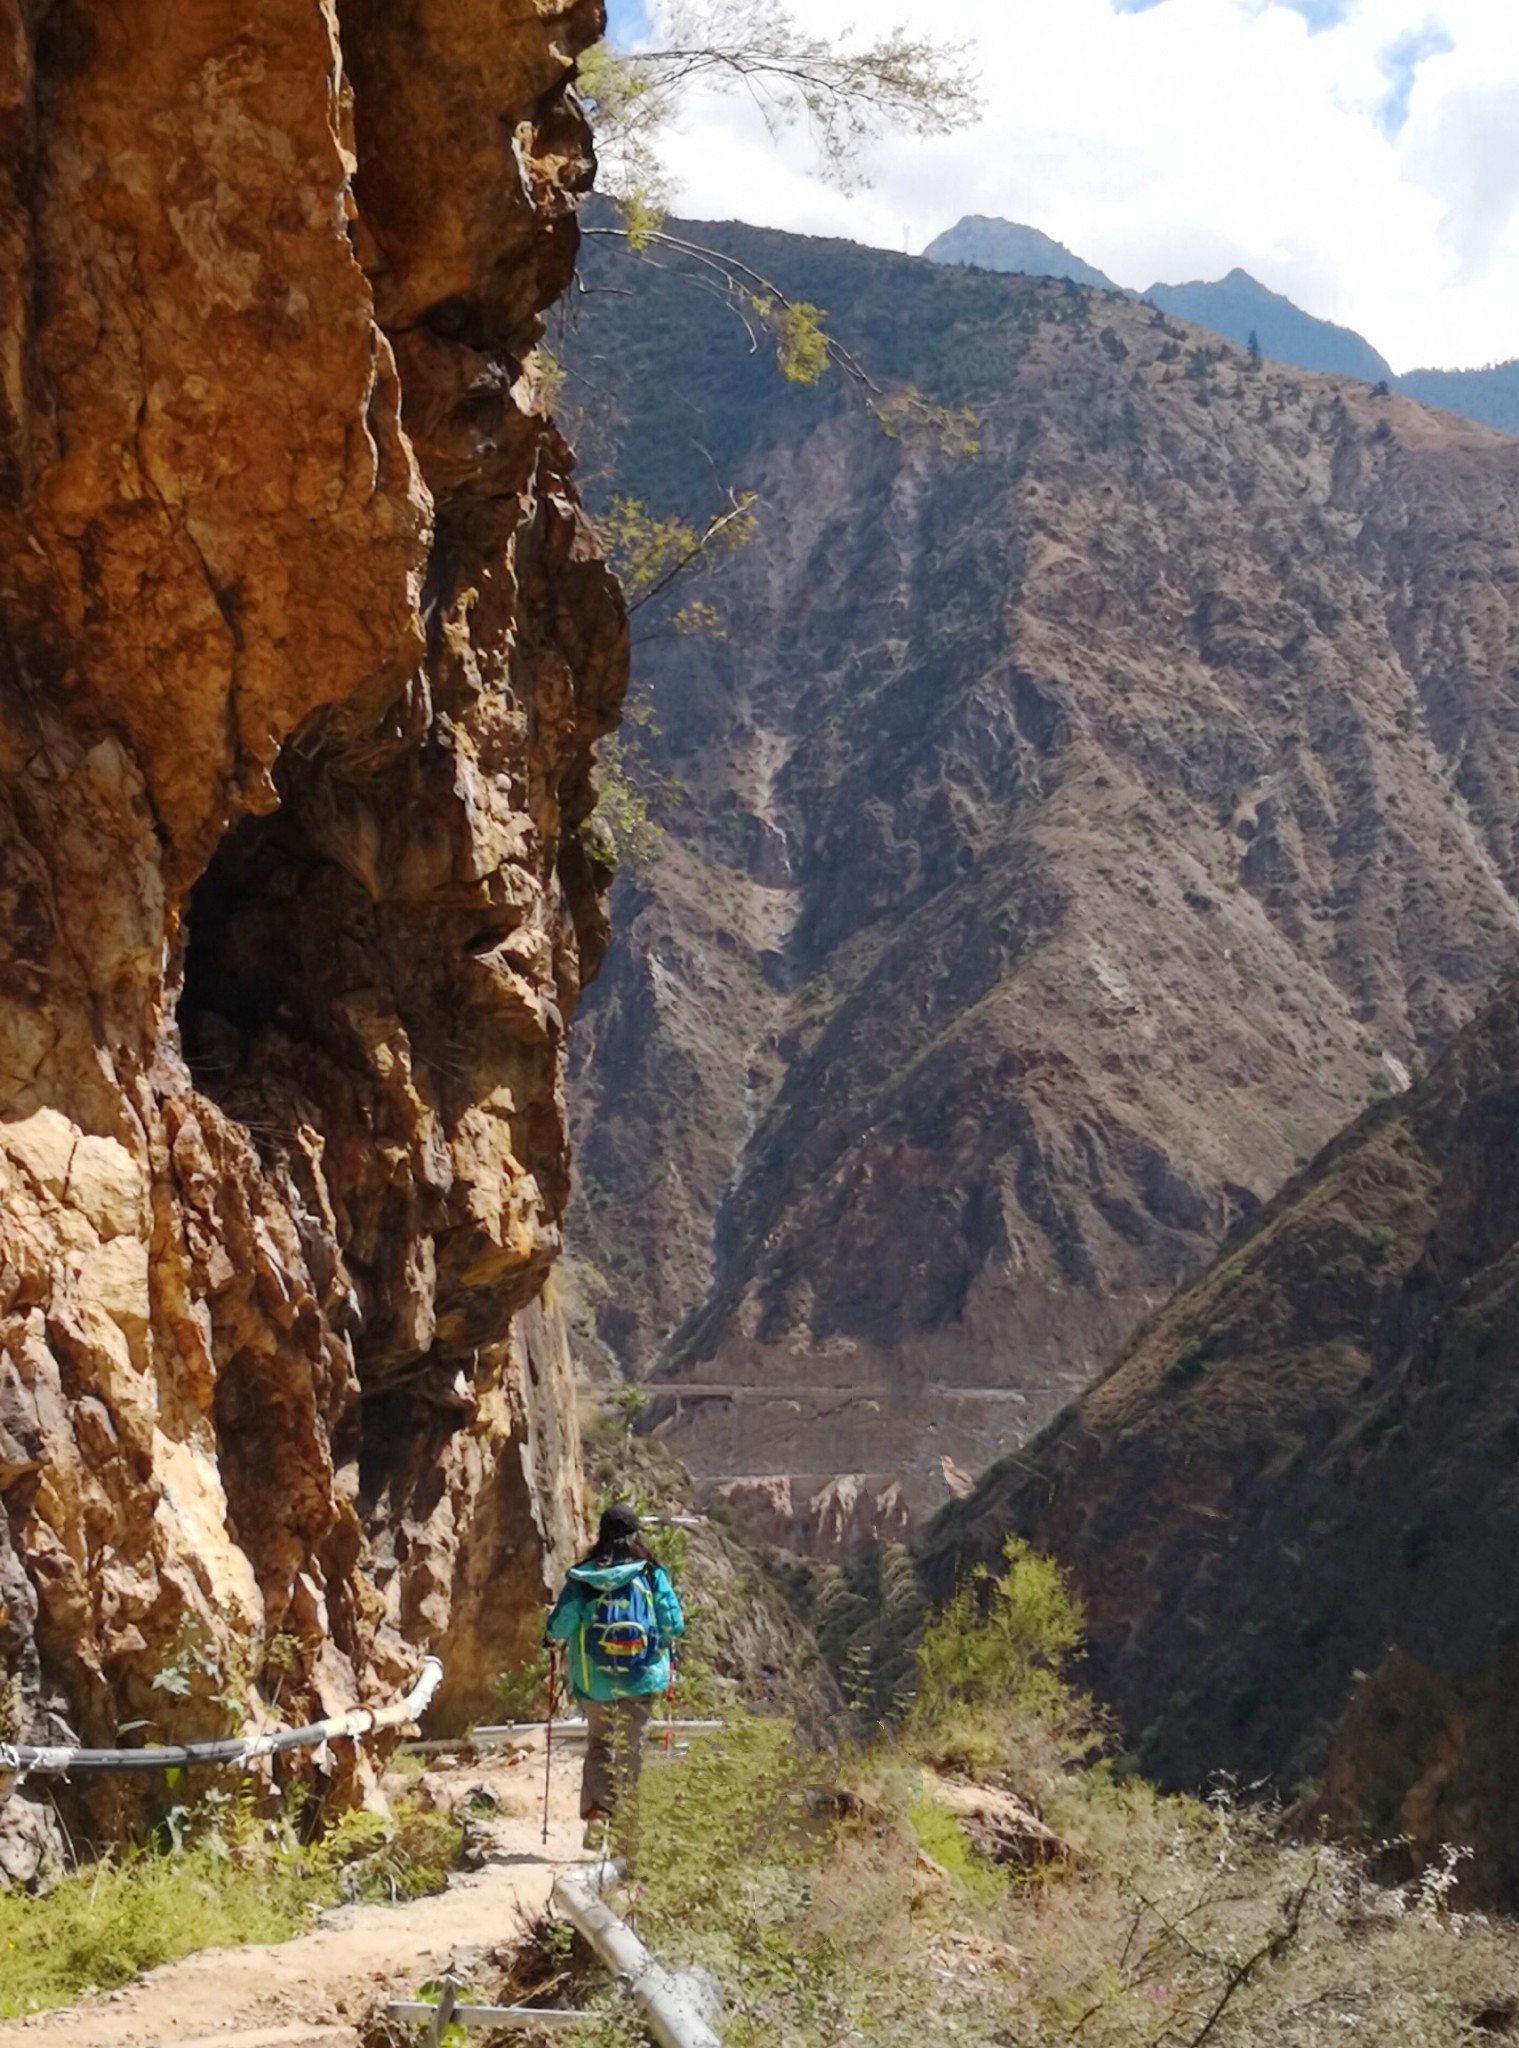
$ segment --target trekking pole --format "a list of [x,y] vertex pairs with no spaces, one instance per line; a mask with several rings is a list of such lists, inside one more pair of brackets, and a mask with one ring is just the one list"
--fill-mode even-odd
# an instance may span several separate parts
[[549,1817],[554,1713],[558,1688],[558,1672],[557,1667],[558,1645],[553,1643],[549,1650],[547,1685],[548,1689],[545,1764],[544,1800],[542,1830],[542,1842],[546,1847],[549,1837]]
[[667,1757],[671,1754],[673,1745],[675,1688],[676,1684],[676,1656],[673,1644],[669,1653],[669,1666],[666,1693],[666,1720],[664,1740],[664,1750]]

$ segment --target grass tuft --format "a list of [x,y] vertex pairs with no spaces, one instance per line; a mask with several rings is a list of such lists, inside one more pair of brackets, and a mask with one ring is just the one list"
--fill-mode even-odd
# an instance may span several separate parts
[[143,1972],[204,1948],[278,1942],[308,1928],[312,1909],[346,1900],[393,1901],[442,1890],[463,1840],[454,1821],[403,1799],[391,1820],[362,1812],[347,1814],[319,1841],[303,1844],[290,1820],[256,1815],[250,1803],[221,1794],[193,1810],[178,1809],[175,1829],[160,1832],[159,1845],[113,1853],[64,1877],[45,1896],[0,1892],[0,2018],[18,2017],[126,1984]]

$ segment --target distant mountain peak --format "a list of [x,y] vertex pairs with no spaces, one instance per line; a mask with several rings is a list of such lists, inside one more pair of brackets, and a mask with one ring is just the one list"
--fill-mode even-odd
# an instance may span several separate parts
[[927,259],[944,264],[960,264],[988,270],[1070,279],[1079,284],[1108,290],[1118,289],[1106,275],[1077,256],[1063,244],[1033,227],[994,217],[971,214],[930,242],[922,253]]
[[[1441,406],[1507,432],[1519,432],[1519,359],[1470,371],[1418,370],[1398,379],[1380,353],[1356,331],[1309,314],[1236,264],[1219,280],[1154,285],[1143,296],[1163,311],[1224,336],[1243,349],[1254,339],[1265,357],[1303,369],[1393,386],[1424,402]],[[968,215],[928,243],[922,255],[935,262],[1040,277],[1068,278],[1081,285],[1110,290],[1123,289],[1056,240],[1031,226],[991,216]]]
[[[1216,282],[1196,279],[1173,285],[1157,282],[1143,296],[1162,310],[1222,335],[1243,349],[1253,334],[1266,357],[1309,370],[1349,376],[1374,384],[1393,377],[1392,369],[1375,348],[1354,331],[1311,315],[1237,265]],[[1077,283],[1112,290],[1121,288],[1058,241],[1027,225],[978,215],[968,216],[930,242],[923,253],[929,260],[1039,276],[1071,278]]]

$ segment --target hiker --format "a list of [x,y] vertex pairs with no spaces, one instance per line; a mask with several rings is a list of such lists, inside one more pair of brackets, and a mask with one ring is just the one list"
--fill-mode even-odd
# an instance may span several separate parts
[[614,1823],[626,1849],[630,1844],[644,1732],[656,1699],[670,1687],[672,1646],[683,1631],[683,1614],[670,1580],[643,1540],[638,1514],[631,1505],[618,1504],[604,1510],[591,1553],[572,1567],[545,1629],[548,1641],[566,1643],[569,1683],[575,1698],[585,1704],[587,1739],[580,1803],[587,1847],[600,1846]]

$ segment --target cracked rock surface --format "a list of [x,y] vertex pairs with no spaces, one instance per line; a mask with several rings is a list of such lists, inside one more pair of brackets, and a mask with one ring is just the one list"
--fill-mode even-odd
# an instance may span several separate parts
[[576,503],[568,450],[543,411],[535,350],[542,311],[568,282],[591,161],[572,66],[603,24],[597,0],[503,10],[482,0],[208,0],[189,9],[121,10],[90,0],[0,0],[0,1395],[0,1667],[17,1733],[44,1732],[52,1709],[92,1743],[139,1719],[157,1740],[216,1732],[219,1718],[272,1699],[298,1719],[403,1687],[426,1648],[448,1665],[441,1720],[474,1714],[535,1629],[537,1599],[581,1509],[566,1346],[537,1298],[557,1248],[569,1173],[561,1087],[566,1027],[605,947],[604,877],[586,850],[594,741],[616,723],[627,666],[623,606]]

